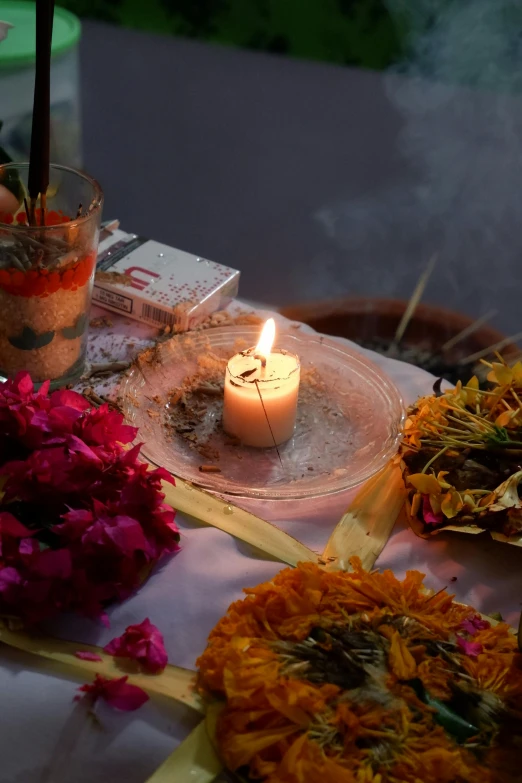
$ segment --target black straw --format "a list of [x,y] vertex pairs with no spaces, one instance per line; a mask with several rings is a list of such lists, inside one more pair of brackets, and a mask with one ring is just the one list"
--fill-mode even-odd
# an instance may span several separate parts
[[282,469],[284,470],[284,468],[279,450],[272,429],[262,397],[261,392],[259,388],[258,381],[256,378],[254,381],[263,409],[265,416],[274,444]]
[[[32,219],[30,223],[35,224],[34,211],[39,194],[45,197],[49,183],[50,145],[50,78],[52,35],[54,11],[54,0],[36,0],[36,67],[30,156],[28,180],[28,188],[31,204]],[[44,208],[44,203],[42,203],[42,213]]]

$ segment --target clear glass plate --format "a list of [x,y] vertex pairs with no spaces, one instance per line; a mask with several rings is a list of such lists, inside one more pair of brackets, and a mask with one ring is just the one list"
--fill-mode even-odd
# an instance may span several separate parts
[[[121,395],[126,421],[140,428],[139,440],[144,443],[142,453],[151,462],[190,482],[224,495],[269,499],[312,498],[354,487],[377,472],[397,450],[404,416],[402,400],[392,381],[377,367],[359,353],[326,341],[320,336],[301,333],[278,333],[275,345],[299,356],[301,364],[301,381],[295,437],[278,448],[256,449],[232,443],[221,428],[222,393],[215,393],[215,386],[223,381],[226,362],[234,353],[256,344],[259,334],[259,327],[227,327],[177,336],[145,353],[122,381]],[[198,388],[196,394],[198,415],[190,419],[192,408],[180,408],[179,388]],[[199,467],[211,464],[221,472],[201,472]],[[205,375],[201,384],[193,380],[197,373]]]

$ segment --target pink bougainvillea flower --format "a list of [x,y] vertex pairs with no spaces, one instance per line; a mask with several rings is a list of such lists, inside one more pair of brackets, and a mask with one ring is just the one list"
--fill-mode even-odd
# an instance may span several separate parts
[[54,528],[54,532],[65,542],[71,542],[81,538],[85,531],[91,526],[95,519],[93,512],[88,509],[71,509],[60,517],[65,521],[61,524],[57,524]]
[[112,447],[115,443],[124,444],[132,442],[136,436],[138,429],[122,423],[124,419],[123,415],[115,411],[110,410],[108,404],[104,404],[97,409],[93,409],[87,414],[81,418],[75,427],[75,433],[89,444],[107,447]]
[[141,525],[134,519],[124,516],[109,517],[105,516],[93,523],[82,537],[82,543],[90,548],[98,546],[112,546],[123,555],[128,555],[138,550],[148,552],[148,544]]
[[112,679],[96,674],[94,682],[82,685],[78,690],[85,693],[89,694],[95,703],[100,697],[115,708],[124,711],[134,711],[143,705],[150,698],[143,689],[127,683],[128,677]]
[[0,556],[5,562],[9,562],[16,557],[19,552],[27,552],[33,545],[31,537],[37,531],[31,531],[24,525],[12,514],[7,512],[0,512]]
[[462,637],[457,636],[457,643],[461,651],[466,655],[473,657],[478,657],[483,651],[483,646],[479,643],[467,640]]
[[66,549],[59,549],[55,550],[47,549],[37,553],[31,564],[31,569],[34,574],[45,579],[68,579],[72,573],[72,560],[71,553]]
[[444,522],[444,515],[441,513],[435,513],[432,509],[429,497],[428,495],[423,495],[423,514],[424,522],[429,525],[438,525]]
[[8,566],[0,569],[0,596],[5,599],[9,599],[9,594],[16,593],[16,589],[24,582],[20,574],[16,568]]
[[4,535],[20,539],[28,537],[34,534],[23,525],[9,512],[5,511],[6,512],[0,512],[0,536],[4,536]]
[[88,410],[91,406],[89,402],[80,394],[71,390],[63,389],[52,392],[50,396],[50,403],[52,408],[60,408],[67,407],[82,412]]
[[473,636],[479,631],[484,630],[490,628],[490,623],[482,618],[480,615],[476,614],[467,618],[461,623],[460,627],[470,635]]
[[104,651],[116,657],[125,657],[136,660],[150,672],[158,673],[164,670],[168,662],[168,658],[163,637],[159,629],[146,618],[142,623],[128,626],[122,636],[116,638],[104,647]]
[[15,391],[22,397],[33,394],[34,389],[34,385],[28,372],[22,372],[17,374],[14,380],[10,382],[6,382],[9,384],[6,390]]
[[70,390],[49,393],[49,384],[44,384],[36,393],[28,373],[20,373],[16,378],[0,384],[0,485],[3,493],[0,504],[0,612],[16,613],[29,623],[36,623],[59,612],[74,611],[106,621],[106,607],[112,601],[125,599],[137,588],[159,559],[179,549],[179,532],[174,520],[175,511],[164,503],[162,480],[174,481],[163,469],[149,470],[147,464],[139,462],[140,445],[125,449],[136,437],[136,429],[125,424],[122,416],[105,405],[94,411],[82,396]]
[[40,551],[40,546],[37,540],[33,538],[25,538],[20,541],[18,551],[20,555],[24,556],[30,556],[35,554]]
[[103,658],[99,654],[88,651],[76,651],[74,654],[78,659],[95,662],[102,662]]
[[0,429],[4,437],[1,444],[5,447],[13,445],[11,439],[16,438],[26,445],[35,446],[41,441],[40,426],[32,426],[32,420],[37,412],[48,409],[50,405],[48,396],[49,383],[43,384],[41,389],[35,393],[31,379],[28,373],[19,373],[15,378],[2,384],[0,390]]

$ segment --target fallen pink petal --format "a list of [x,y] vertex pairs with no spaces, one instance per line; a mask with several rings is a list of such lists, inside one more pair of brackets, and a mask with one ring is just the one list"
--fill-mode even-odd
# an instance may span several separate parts
[[83,660],[97,662],[102,662],[103,658],[99,654],[88,651],[76,651],[74,654],[78,659]]
[[142,623],[128,626],[123,635],[114,639],[104,647],[104,651],[116,657],[124,657],[135,660],[152,673],[159,673],[164,670],[168,662],[168,656],[164,644],[163,636],[157,627],[146,618]]
[[83,685],[77,690],[90,695],[94,702],[101,698],[114,708],[123,711],[134,711],[141,707],[149,698],[148,694],[142,689],[137,686],[127,683],[128,676],[124,676],[120,678],[110,679],[97,674],[93,683],[88,683]]

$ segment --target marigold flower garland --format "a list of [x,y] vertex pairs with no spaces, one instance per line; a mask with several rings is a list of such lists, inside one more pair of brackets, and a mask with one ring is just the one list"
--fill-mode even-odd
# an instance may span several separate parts
[[522,657],[517,651],[516,640],[506,624],[493,625],[443,591],[431,596],[422,587],[423,574],[411,571],[401,583],[391,572],[367,573],[354,558],[352,573],[328,572],[313,564],[301,564],[295,569],[286,569],[269,582],[247,590],[247,599],[235,602],[211,633],[207,649],[198,661],[201,691],[226,703],[217,722],[216,741],[225,764],[246,780],[267,783],[399,783],[511,783],[520,779],[522,744]]
[[164,555],[178,550],[179,533],[174,521],[175,511],[162,502],[161,481],[173,482],[171,475],[163,469],[149,470],[147,465],[138,461],[140,446],[126,448],[135,438],[137,429],[123,424],[123,416],[104,405],[96,410],[79,394],[66,389],[49,393],[48,382],[35,392],[29,375],[21,372],[16,378],[0,385],[0,614],[18,616],[31,625],[61,611],[76,611],[92,617],[104,616],[104,609],[109,602],[126,598],[146,577],[152,566]]

